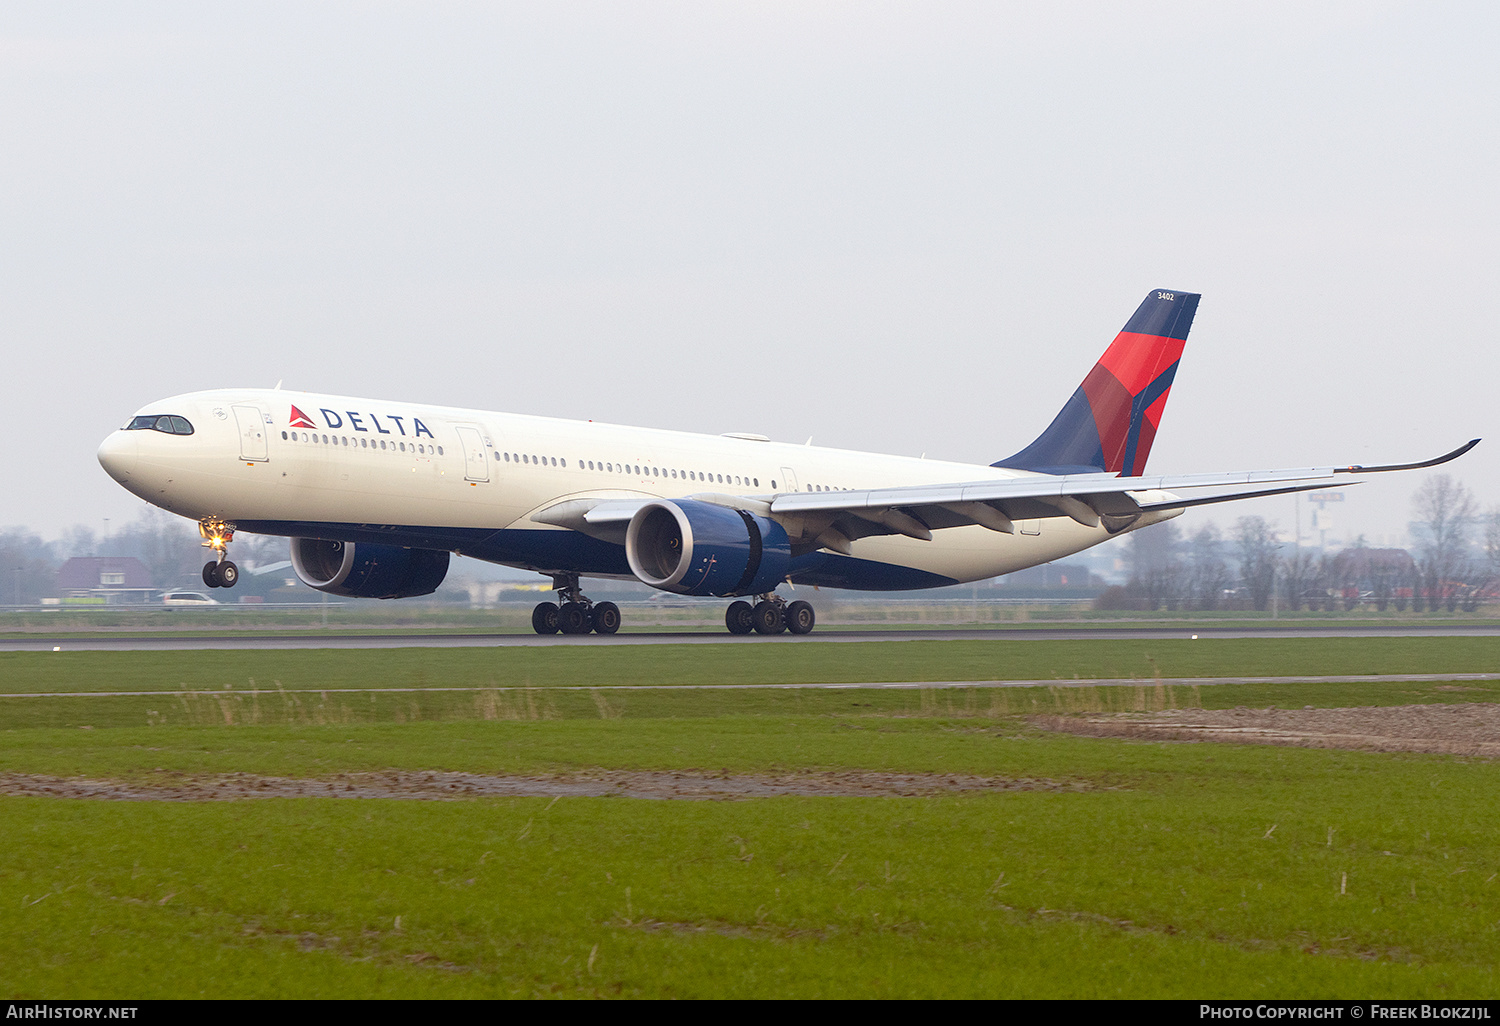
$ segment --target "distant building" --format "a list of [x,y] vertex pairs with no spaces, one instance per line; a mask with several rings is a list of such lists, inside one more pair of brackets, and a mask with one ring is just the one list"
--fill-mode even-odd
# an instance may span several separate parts
[[156,591],[149,571],[141,561],[133,557],[72,557],[59,569],[57,577],[57,590],[65,603],[90,604],[109,604],[142,603],[150,601]]

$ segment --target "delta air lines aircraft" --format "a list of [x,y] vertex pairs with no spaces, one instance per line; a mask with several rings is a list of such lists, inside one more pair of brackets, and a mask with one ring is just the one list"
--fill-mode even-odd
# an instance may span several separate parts
[[869,590],[921,589],[980,580],[1057,559],[1204,504],[1319,488],[1350,475],[1432,466],[1456,458],[1478,442],[1420,463],[1147,477],[1144,469],[1199,300],[1195,293],[1151,291],[1044,433],[1019,452],[985,466],[779,443],[755,434],[706,435],[329,395],[250,389],[207,390],[150,403],[104,441],[97,455],[104,469],[126,489],[163,509],[195,520],[216,558],[203,567],[209,587],[234,587],[239,572],[226,553],[236,531],[289,536],[294,572],[311,588],[346,597],[402,598],[434,593],[446,575],[451,552],[550,575],[562,602],[539,603],[532,618],[538,633],[615,633],[622,620],[617,605],[589,600],[579,586],[583,577],[634,579],[671,593],[732,598],[725,622],[731,633],[808,633],[815,623],[812,606],[776,594],[782,583]]

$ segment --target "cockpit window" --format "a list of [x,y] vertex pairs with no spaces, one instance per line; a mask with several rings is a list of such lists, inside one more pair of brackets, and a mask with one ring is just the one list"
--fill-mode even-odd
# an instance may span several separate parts
[[154,430],[169,434],[190,435],[195,432],[191,424],[185,417],[171,415],[153,415],[149,416],[136,416],[123,430]]

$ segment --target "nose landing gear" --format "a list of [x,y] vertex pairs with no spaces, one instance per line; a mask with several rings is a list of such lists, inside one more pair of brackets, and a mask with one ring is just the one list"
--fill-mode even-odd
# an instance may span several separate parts
[[205,564],[201,575],[205,585],[211,588],[232,588],[238,583],[239,568],[227,558],[227,547],[234,535],[234,525],[214,518],[208,518],[199,522],[199,530],[203,540],[202,545],[211,549],[217,554],[217,558]]
[[622,619],[619,607],[611,602],[592,603],[581,591],[577,574],[554,576],[554,587],[563,601],[559,604],[540,602],[533,610],[532,625],[535,632],[542,635],[559,633],[577,635],[593,632],[603,635],[614,634],[620,629]]

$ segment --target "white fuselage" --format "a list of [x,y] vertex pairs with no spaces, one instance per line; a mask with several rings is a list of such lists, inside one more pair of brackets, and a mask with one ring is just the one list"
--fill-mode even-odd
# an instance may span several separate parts
[[[453,551],[545,572],[569,568],[590,575],[625,576],[617,566],[560,567],[556,534],[572,530],[531,520],[532,515],[568,499],[681,498],[708,493],[770,500],[777,494],[1029,477],[1024,471],[758,440],[278,390],[242,389],[199,392],[150,403],[136,416],[175,415],[191,423],[192,435],[121,429],[100,447],[100,462],[121,485],[157,506],[196,520],[213,519],[278,534],[339,538],[353,531],[382,531],[398,544],[437,533]],[[853,559],[932,574],[934,584],[975,581],[1049,561],[1109,539],[1110,533],[1063,516],[1017,522],[1013,534],[971,525],[935,531],[930,542],[894,534],[853,540]],[[501,531],[506,545],[490,553],[484,540]]]

